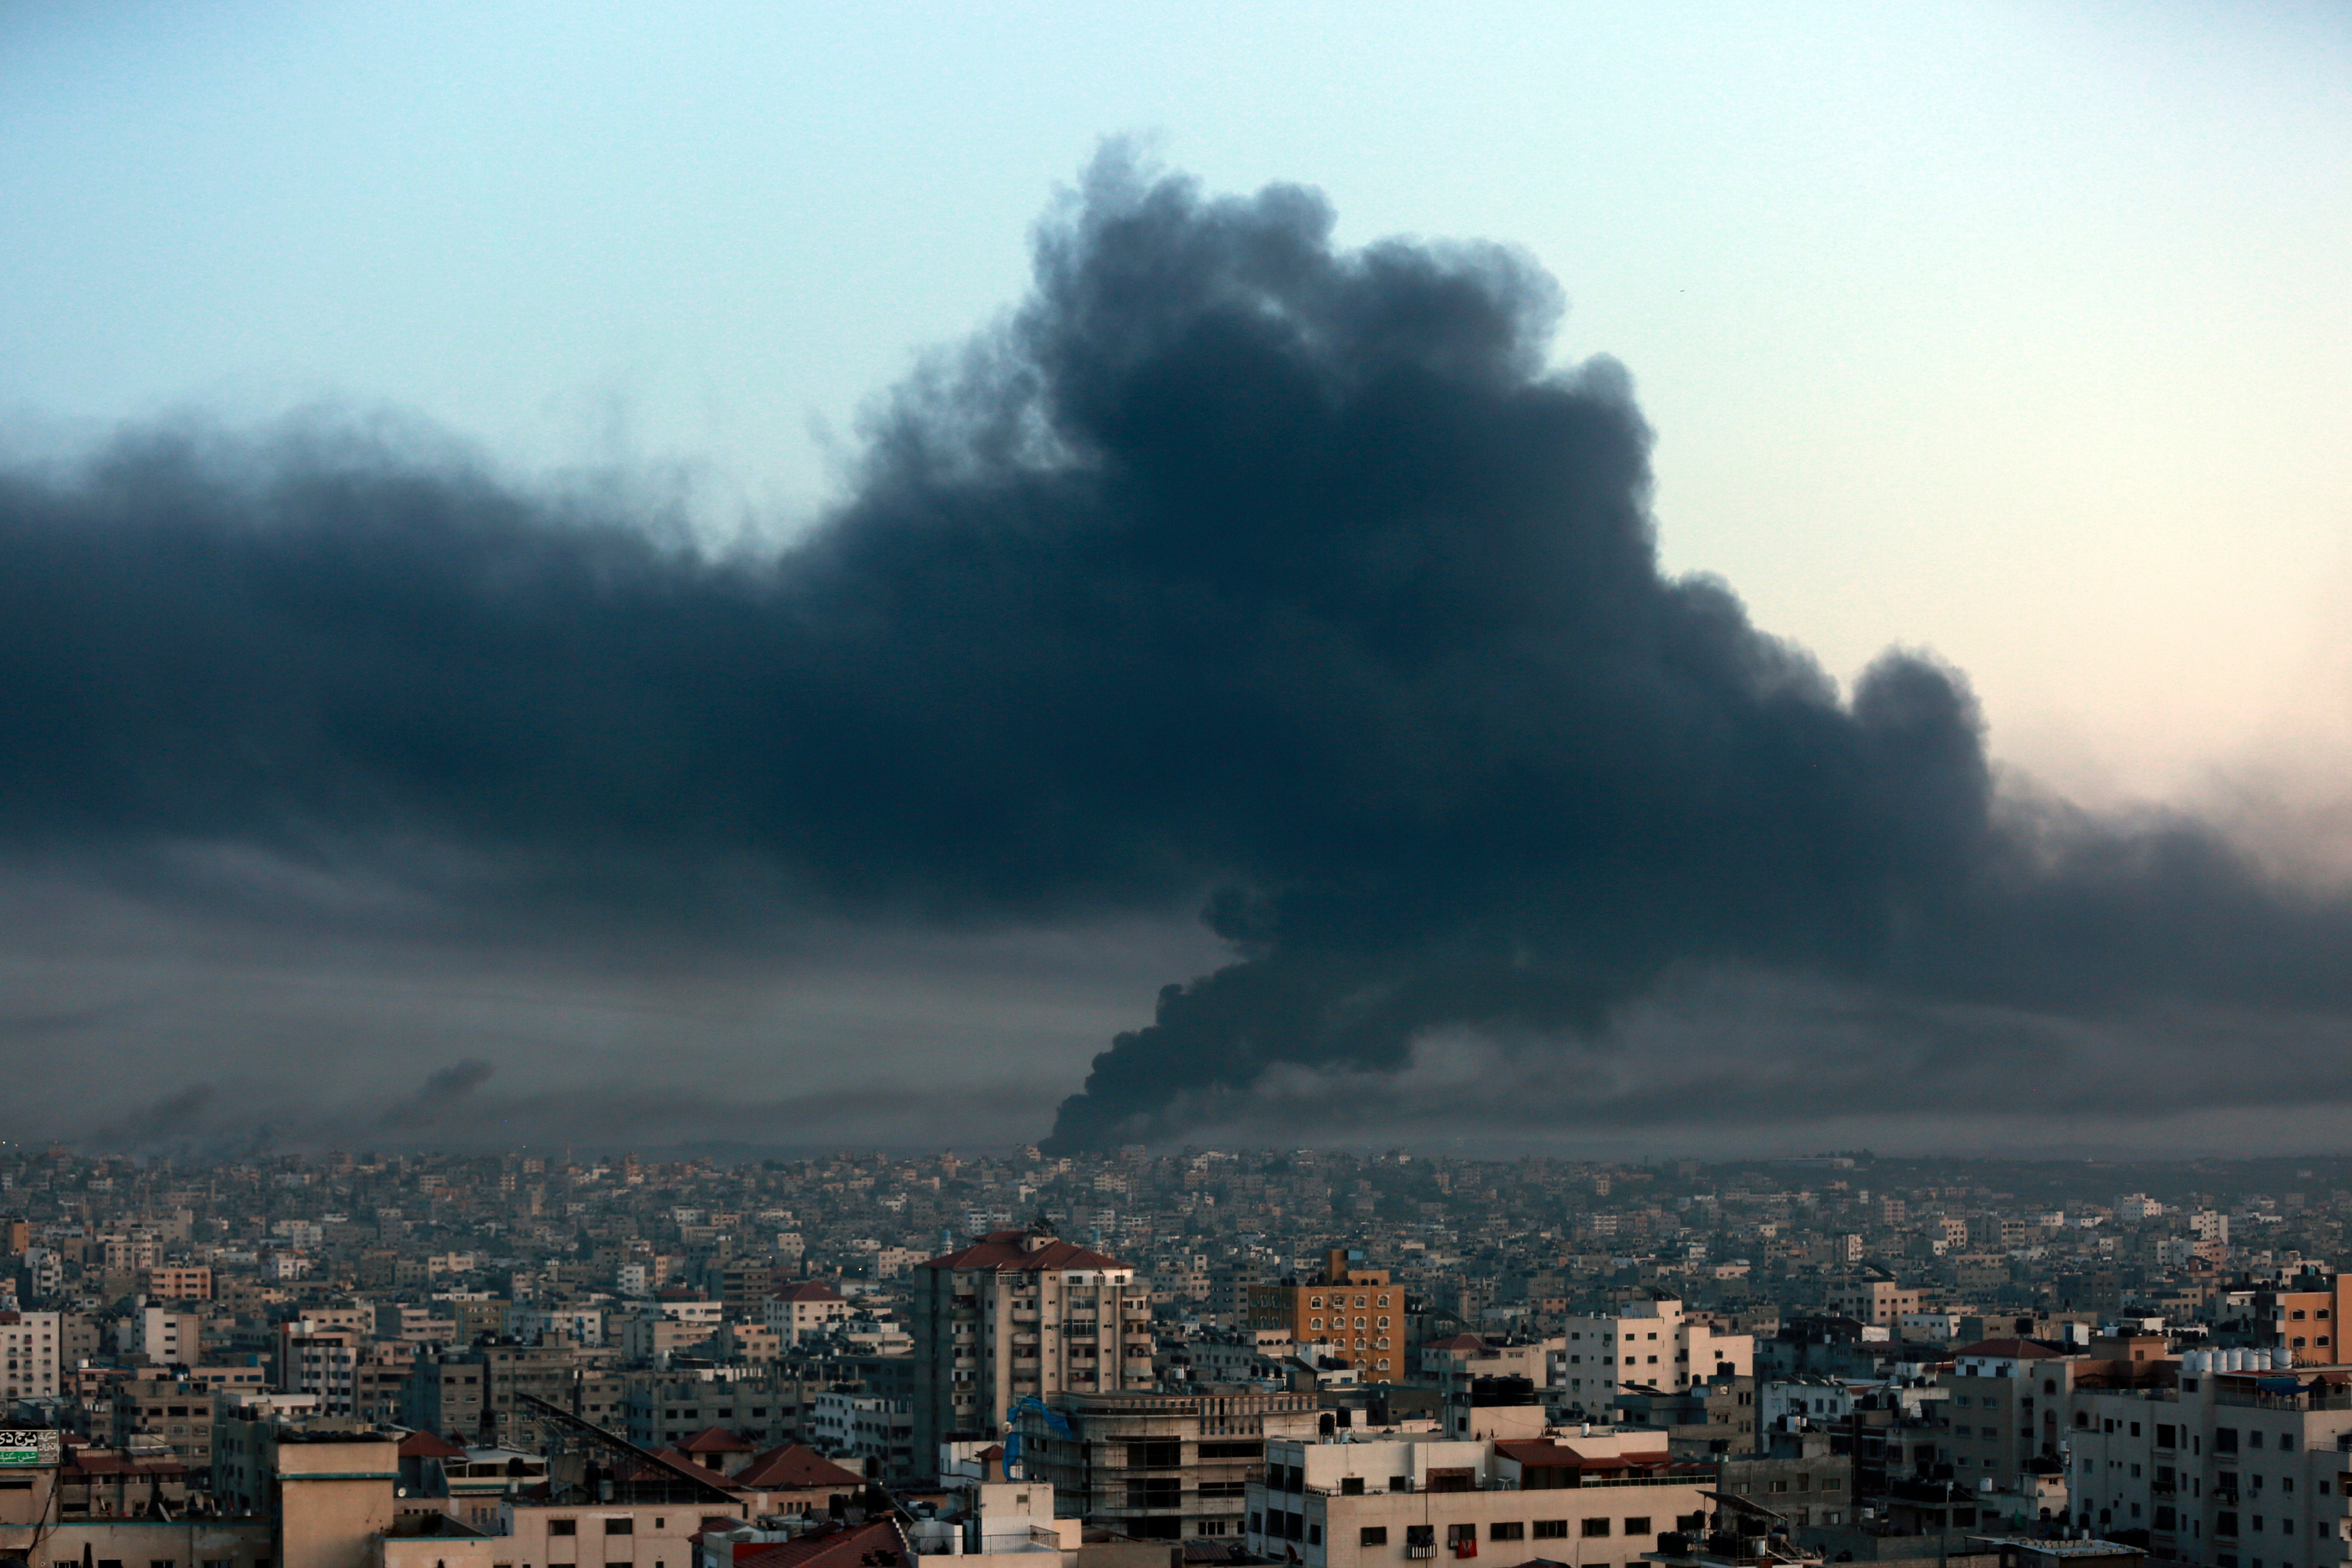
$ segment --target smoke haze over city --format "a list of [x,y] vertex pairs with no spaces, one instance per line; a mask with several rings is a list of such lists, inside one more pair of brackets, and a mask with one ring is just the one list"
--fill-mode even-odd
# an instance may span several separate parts
[[[2326,1143],[2352,1091],[2352,894],[2338,870],[2340,794],[2263,783],[2147,799],[2042,783],[2006,767],[2000,713],[1933,627],[1875,624],[1875,651],[1824,654],[1679,551],[1660,374],[1573,332],[1579,279],[1509,230],[1360,238],[1311,166],[1223,186],[1111,142],[1034,222],[1025,293],[872,395],[806,527],[715,515],[688,478],[633,457],[552,475],[372,390],[252,417],[202,399],[16,449],[0,489],[0,1046],[18,1080],[0,1135],[73,1134],[100,1145],[667,1140],[767,1146],[1457,1140],[1672,1148],[2224,1146],[2262,1119],[2284,1143]],[[1909,569],[1874,546],[1850,569],[1847,600],[1908,602]],[[2122,578],[2076,584],[2089,627],[2136,591]],[[2308,476],[2323,510],[2342,482],[2340,461]]]

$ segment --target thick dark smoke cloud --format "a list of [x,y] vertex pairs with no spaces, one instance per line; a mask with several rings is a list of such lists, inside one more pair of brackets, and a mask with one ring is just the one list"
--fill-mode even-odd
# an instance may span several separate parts
[[[1590,1044],[1667,976],[1723,966],[1815,977],[1909,1005],[1997,1007],[2085,1019],[2179,1005],[2338,1015],[2352,1005],[2352,910],[2341,898],[2286,891],[2194,822],[2115,823],[1998,799],[1965,682],[1925,656],[1888,654],[1843,695],[1803,652],[1757,631],[1724,585],[1661,576],[1647,509],[1649,435],[1615,366],[1548,367],[1556,289],[1526,259],[1495,247],[1393,243],[1339,251],[1323,202],[1292,187],[1219,201],[1108,159],[1039,235],[1037,292],[1005,325],[901,393],[879,418],[852,498],[807,542],[780,555],[715,556],[603,509],[531,500],[461,464],[320,433],[255,444],[156,435],[128,439],[73,480],[12,479],[0,493],[0,834],[20,857],[111,858],[120,873],[193,843],[259,846],[298,863],[354,867],[506,918],[598,911],[668,926],[765,900],[957,922],[1066,920],[1196,899],[1239,961],[1160,995],[1154,1024],[1116,1040],[1055,1126],[1066,1146],[1158,1137],[1289,1070],[1393,1076],[1433,1031]],[[437,1118],[480,1078],[441,1085],[394,1114]]]

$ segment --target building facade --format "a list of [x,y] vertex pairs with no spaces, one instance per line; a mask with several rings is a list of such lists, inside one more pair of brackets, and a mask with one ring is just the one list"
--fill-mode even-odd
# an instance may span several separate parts
[[1680,1300],[1662,1298],[1629,1303],[1612,1314],[1570,1316],[1560,1335],[1562,1358],[1553,1384],[1570,1405],[1588,1409],[1607,1408],[1625,1388],[1640,1385],[1674,1393],[1716,1378],[1753,1376],[1753,1336],[1718,1333],[1707,1322],[1689,1319]]
[[919,1381],[914,1414],[917,1457],[926,1466],[950,1438],[997,1435],[1016,1401],[1066,1393],[1111,1393],[1153,1386],[1150,1290],[1129,1266],[1105,1255],[1063,1241],[1040,1229],[995,1231],[958,1251],[928,1260],[914,1270],[913,1330]]
[[1385,1568],[1443,1556],[1507,1566],[1535,1561],[1572,1562],[1583,1568],[1637,1568],[1663,1532],[1699,1527],[1716,1468],[1672,1461],[1661,1434],[1643,1432],[1568,1437],[1444,1439],[1412,1437],[1271,1442],[1264,1478],[1247,1490],[1244,1544],[1251,1553],[1315,1568]]
[[1023,1405],[1015,1424],[1022,1476],[1049,1482],[1063,1513],[1137,1539],[1226,1538],[1236,1543],[1243,1533],[1246,1483],[1263,1462],[1269,1438],[1315,1436],[1322,1416],[1313,1393],[1232,1392],[1179,1394],[1150,1393],[1058,1395],[1049,1402]]
[[1292,1280],[1252,1286],[1248,1290],[1250,1329],[1286,1331],[1295,1343],[1328,1342],[1335,1357],[1343,1358],[1374,1381],[1400,1379],[1407,1369],[1403,1291],[1391,1282],[1389,1271],[1369,1268],[1363,1252],[1349,1249],[1331,1249],[1319,1274],[1304,1283]]

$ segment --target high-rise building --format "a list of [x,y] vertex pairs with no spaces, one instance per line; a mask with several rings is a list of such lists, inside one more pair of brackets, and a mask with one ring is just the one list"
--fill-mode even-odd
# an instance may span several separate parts
[[963,1248],[923,1262],[915,1271],[913,1328],[919,1378],[915,1405],[915,1460],[929,1474],[943,1440],[998,1435],[1017,1400],[1065,1392],[1093,1393],[1150,1388],[1153,1383],[1149,1287],[1128,1264],[1034,1229],[993,1231]]

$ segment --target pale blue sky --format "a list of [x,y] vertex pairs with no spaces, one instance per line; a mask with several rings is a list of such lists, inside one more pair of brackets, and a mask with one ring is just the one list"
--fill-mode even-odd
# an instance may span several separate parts
[[0,402],[20,451],[173,408],[253,418],[323,396],[419,412],[527,473],[608,462],[684,467],[708,512],[791,523],[820,504],[866,398],[1019,297],[1029,225],[1107,133],[1134,133],[1221,190],[1294,179],[1326,190],[1350,241],[1392,233],[1491,237],[1525,247],[1566,289],[1563,359],[1606,351],[1629,365],[1661,437],[1659,512],[1669,562],[1727,576],[1766,624],[1811,645],[1843,677],[1889,641],[1930,646],[1970,671],[1989,702],[1998,752],[2074,790],[2200,795],[2227,775],[2327,777],[2352,758],[2352,661],[2341,650],[2352,577],[2352,11],[2342,5],[1052,5],[37,3],[0,5]]

